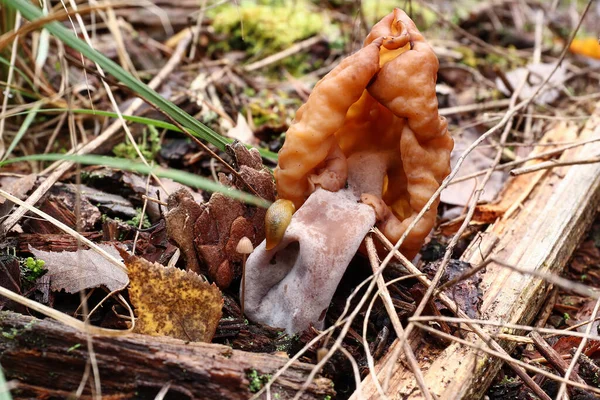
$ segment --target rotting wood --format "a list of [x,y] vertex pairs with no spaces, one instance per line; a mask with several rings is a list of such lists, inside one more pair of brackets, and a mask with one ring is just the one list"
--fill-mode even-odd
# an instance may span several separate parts
[[[522,207],[516,210],[507,218],[500,219],[474,241],[461,258],[475,266],[484,261],[481,255],[534,271],[545,273],[560,273],[591,222],[600,200],[600,164],[591,164],[557,168],[547,171],[526,199],[522,199]],[[502,365],[501,361],[473,348],[454,343],[441,352],[430,342],[420,346],[417,356],[425,375],[425,379],[431,392],[441,399],[477,399],[482,397],[494,377]],[[493,263],[486,268],[480,287],[484,294],[480,310],[482,319],[529,325],[542,305],[547,285],[543,280],[527,275],[523,275]],[[422,398],[412,374],[401,362],[396,362],[387,393],[392,398]],[[589,157],[600,153],[600,143],[596,142],[569,151],[562,155],[561,160]],[[587,139],[600,136],[600,103],[581,133],[578,139]],[[370,377],[366,377],[360,389],[365,398],[376,399],[378,395]],[[377,366],[384,366],[398,344],[397,340]],[[547,134],[560,136],[570,129],[560,125]],[[478,346],[484,345],[475,334],[467,334],[466,339]],[[515,343],[499,342],[509,352],[514,348]],[[486,326],[485,331],[492,335],[499,332],[498,328]],[[379,380],[384,381],[384,373],[379,372]],[[517,179],[511,177],[508,186]]]
[[[121,399],[138,398],[154,398],[164,385],[171,384],[165,399],[246,399],[252,396],[250,389],[252,383],[256,391],[276,371],[287,362],[286,358],[265,354],[251,353],[235,350],[223,345],[200,343],[189,343],[171,338],[132,334],[127,336],[111,337],[93,336],[93,346],[100,374],[103,395]],[[63,398],[77,390],[89,359],[85,334],[49,319],[41,320],[10,312],[0,312],[0,323],[3,333],[0,337],[0,363],[8,380],[18,387],[11,392],[13,398]],[[312,365],[295,362],[271,388],[271,398],[289,399],[294,396],[312,369]],[[335,394],[331,381],[325,378],[316,378],[302,399],[320,399]],[[91,398],[88,384],[82,398]]]
[[[530,337],[533,339],[536,348],[540,353],[558,373],[562,376],[564,376],[569,366],[569,365],[553,347],[538,333],[534,331],[530,333]],[[571,374],[571,379],[576,381],[582,384],[587,384],[574,370]]]

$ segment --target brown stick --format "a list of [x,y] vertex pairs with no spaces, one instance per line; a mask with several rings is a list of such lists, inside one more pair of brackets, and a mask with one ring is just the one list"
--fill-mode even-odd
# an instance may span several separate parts
[[[365,239],[369,260],[373,269],[373,273],[377,275],[377,285],[383,302],[398,337],[404,336],[404,331],[397,313],[393,305],[391,297],[382,274],[377,274],[380,267],[376,249],[370,233]],[[414,375],[423,396],[426,400],[434,400],[423,378],[423,373],[420,368],[413,351],[408,341],[404,341],[403,347],[409,366]]]
[[[533,340],[536,348],[540,353],[553,367],[560,375],[564,375],[568,367],[568,363],[543,339],[539,333],[534,331],[530,333],[530,336]],[[576,372],[572,372],[570,378],[571,379],[582,384],[587,384]]]

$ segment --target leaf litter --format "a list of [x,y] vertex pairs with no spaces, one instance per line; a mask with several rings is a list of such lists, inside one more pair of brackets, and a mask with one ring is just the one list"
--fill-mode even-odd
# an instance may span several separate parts
[[[68,293],[77,293],[82,290],[104,286],[110,291],[122,289],[128,284],[129,280],[126,272],[122,270],[93,250],[89,249],[72,252],[55,252],[39,250],[29,246],[29,250],[38,259],[45,260],[45,267],[48,271],[52,291],[59,291],[64,290]],[[119,252],[113,244],[99,244],[100,248],[116,258],[121,259]]]
[[[226,276],[230,287],[224,290],[222,296],[216,287],[203,283],[202,278],[189,272],[176,271],[139,258],[132,261],[133,269],[139,268],[142,279],[135,283],[134,272],[130,271],[131,286],[130,295],[132,302],[136,296],[134,289],[136,284],[140,294],[153,300],[152,295],[160,300],[164,292],[153,291],[148,277],[172,280],[174,286],[188,286],[187,280],[199,281],[199,294],[204,290],[208,291],[203,298],[212,303],[210,320],[200,323],[200,328],[179,324],[178,337],[186,341],[195,340],[196,329],[200,336],[210,339],[216,330],[215,342],[232,344],[234,348],[241,348],[254,351],[272,352],[282,339],[277,331],[261,335],[255,333],[259,330],[257,325],[244,323],[244,319],[237,306],[238,300],[236,292],[240,270],[240,261],[236,252],[231,250],[235,246],[238,235],[234,232],[235,221],[242,221],[240,232],[246,233],[252,224],[246,224],[248,220],[255,222],[252,216],[256,209],[248,207],[243,207],[215,196],[208,202],[209,194],[189,190],[190,197],[188,207],[184,211],[195,210],[206,214],[203,224],[197,224],[196,212],[184,214],[192,220],[178,226],[179,232],[186,237],[180,241],[174,233],[170,240],[177,242],[183,253],[185,260],[181,260],[177,263],[179,267],[184,267],[204,273],[213,281],[219,281],[219,271],[225,262],[229,263]],[[234,128],[228,133],[249,142],[255,141],[264,147],[268,146],[275,151],[281,146],[281,136],[290,120],[285,113],[270,112],[281,117],[277,121],[277,129],[273,130],[261,121],[261,113],[252,109],[253,101],[257,101],[264,97],[255,93],[274,93],[272,81],[265,85],[266,78],[270,78],[266,69],[256,74],[242,74],[239,69],[226,64],[213,63],[212,58],[207,65],[184,71],[177,71],[165,85],[170,85],[169,91],[163,91],[164,97],[168,98],[179,92],[183,81],[183,86],[201,74],[213,77],[211,82],[201,89],[206,93],[201,107],[189,98],[181,102],[188,112],[214,127],[222,127],[226,117],[233,121],[238,116],[238,122],[246,115],[245,124],[238,124],[238,129]],[[117,177],[109,180],[104,189],[112,193],[119,192],[119,198],[108,196],[105,202],[95,195],[87,196],[93,205],[99,208],[102,213],[102,223],[94,220],[84,228],[84,235],[94,235],[94,241],[111,239],[129,245],[133,242],[133,233],[140,233],[136,248],[139,255],[154,260],[160,259],[165,266],[173,253],[167,247],[172,249],[174,245],[166,243],[164,226],[165,222],[159,206],[153,203],[149,206],[150,222],[164,225],[147,232],[137,232],[131,226],[121,222],[111,223],[111,218],[133,218],[137,207],[142,206],[141,196],[147,194],[151,197],[156,197],[157,186],[153,185],[147,193],[146,185],[147,179],[142,176],[104,169],[105,173]],[[440,68],[439,87],[450,85],[452,90],[443,93],[439,90],[440,107],[451,107],[457,105],[469,105],[494,100],[503,95],[498,90],[502,86],[491,69],[498,66],[504,71],[516,70],[515,65],[505,63],[509,56],[492,58],[475,45],[466,46],[463,39],[453,38],[449,35],[444,42],[435,43],[436,53],[439,48]],[[468,17],[457,15],[462,27],[476,36],[489,35],[488,42],[505,51],[509,55],[513,55],[513,41],[519,50],[519,43],[526,39],[530,41],[528,35],[523,35],[528,30],[518,26],[518,15],[506,11],[518,10],[520,6],[507,3],[490,5],[482,3],[483,11],[474,10]],[[211,161],[202,151],[179,137],[175,138],[170,133],[166,133],[163,148],[157,156],[157,163],[181,166],[202,176],[218,175],[222,170]],[[501,178],[491,182],[485,189],[485,195],[490,204],[478,206],[475,219],[482,223],[492,223],[504,214],[513,203],[501,200],[507,194],[499,193],[504,173],[499,172],[494,174]],[[395,338],[394,332],[390,333],[390,322],[383,311],[376,302],[374,316],[365,322],[368,327],[369,347],[378,349],[375,356],[376,361]],[[562,295],[549,321],[557,321],[556,326],[570,326],[589,317],[591,303],[585,299],[579,299],[575,302]],[[326,56],[320,60],[315,47],[305,51],[311,58],[311,63],[298,62],[292,57],[283,64],[283,68],[292,64],[297,64],[299,70],[303,70],[316,59],[318,63],[326,62],[325,67],[339,59],[340,54],[349,53],[352,43],[338,43],[336,39],[328,38],[318,45],[327,49]],[[573,270],[579,280],[596,284],[600,279],[597,273],[597,247],[587,242],[586,249],[575,256]],[[331,308],[332,317],[328,317],[327,326],[335,323],[335,317],[341,315],[346,299],[359,280],[364,277],[360,257],[355,260],[356,266],[346,278],[348,290],[341,290],[334,298]],[[415,297],[410,295],[410,288],[414,281],[400,284],[389,285],[394,303],[403,322],[411,315],[415,307]],[[144,325],[148,319],[149,334],[168,334],[165,332],[157,333],[155,328],[173,312],[164,305],[157,304],[158,309],[167,313],[161,313],[138,301],[135,305],[139,320],[139,324]],[[463,296],[463,307],[476,313],[478,306],[478,279],[470,279],[450,293],[458,303]],[[349,332],[349,337],[344,340],[344,345],[356,359],[364,376],[366,370],[364,356],[357,344],[362,340],[357,327],[364,322],[360,314]],[[451,186],[455,191],[442,193],[442,201],[448,204],[457,204],[459,212],[463,213],[463,207],[468,201],[472,191],[473,181]],[[220,56],[227,60],[232,60],[233,51],[220,53],[211,31],[212,25],[206,33],[203,27],[200,34],[199,47],[216,57]],[[330,377],[345,375],[351,378],[352,372],[345,358],[338,353],[335,358],[335,362],[329,362],[324,369]],[[297,101],[300,94],[289,90],[291,80],[286,78],[284,82],[279,82],[279,88],[287,92],[283,95],[275,94],[274,103],[289,112],[292,106],[284,107],[285,102]],[[478,120],[483,113],[466,111],[448,116],[454,127],[464,131],[463,126]],[[471,157],[463,164],[464,174],[470,166],[472,172],[488,168],[491,164],[491,155],[481,151],[482,158]],[[554,102],[548,107],[536,107],[530,111],[559,117],[571,114],[563,104]],[[286,345],[285,350],[291,355],[306,343],[307,331],[298,338],[285,337]],[[51,279],[52,274],[49,270],[58,268],[50,262],[62,253],[52,252],[41,253],[37,248],[37,256],[45,261],[49,272],[39,280]],[[36,242],[40,242],[46,237],[51,244],[46,248],[59,249],[66,246],[63,239],[57,234],[38,234]],[[334,7],[334,18],[353,23],[353,19],[344,20],[353,13],[351,4],[344,4]],[[501,19],[502,25],[511,36],[501,36],[501,40],[509,42],[498,45],[494,21],[489,22],[490,15]],[[443,70],[447,72],[452,68],[463,73],[465,78],[463,87],[444,78]],[[482,129],[467,131],[464,146],[468,146],[479,134],[492,123],[483,118]],[[577,86],[577,82],[582,82],[586,85],[591,86],[585,78],[572,80],[566,88],[573,94],[578,95],[585,94],[585,90]],[[135,25],[135,29],[142,25],[140,32],[144,32],[149,19],[140,20],[138,13],[130,13],[126,20]],[[100,272],[96,282],[91,283],[90,277],[80,278],[91,284],[81,285],[88,287],[108,286],[104,272]],[[116,54],[110,35],[100,33],[99,37],[103,37],[108,56],[115,58]],[[323,72],[311,72],[302,77],[302,84],[308,87],[322,76]],[[188,18],[176,18],[178,14],[168,15],[177,31],[188,25]],[[26,234],[16,241],[19,253],[27,253],[28,241],[32,234]],[[389,265],[385,272],[386,280],[398,277],[398,265]],[[316,350],[317,346],[313,346],[303,357],[304,361],[317,362]],[[65,264],[74,264],[76,259],[90,250],[79,250],[69,255]],[[159,68],[162,64],[162,60],[148,57],[152,64],[145,63],[141,60],[133,60],[141,65],[154,65]],[[94,75],[89,75],[89,83],[94,86],[93,92],[100,94],[101,90]],[[218,327],[217,307],[225,301],[225,306],[222,311],[223,317]],[[556,51],[544,48],[544,60],[551,60]],[[161,281],[155,285],[166,293],[171,293],[171,288]],[[585,114],[589,104],[578,103],[579,111],[573,114]],[[93,106],[98,109],[107,108],[100,95],[93,99],[101,99]],[[164,54],[151,45],[147,45],[150,54],[160,56]],[[169,155],[167,144],[176,142],[181,145]],[[244,52],[237,52],[235,64],[244,63]],[[237,9],[233,6],[234,15],[232,29],[238,27]],[[52,287],[54,292],[65,289],[69,284],[60,284]],[[493,85],[491,90],[482,84],[481,77]],[[86,129],[91,121],[98,125],[99,120],[82,120]],[[428,30],[433,32],[432,37],[435,42],[436,26],[430,26]],[[516,124],[513,128],[516,133],[521,133],[523,127]],[[337,379],[335,389],[343,387],[339,382],[347,383],[342,379]],[[168,320],[173,327],[183,318],[178,316],[176,321]],[[167,195],[164,191],[159,196],[161,201],[166,201]],[[281,73],[282,65],[276,64],[273,69]],[[64,274],[73,278],[74,271],[66,270]],[[231,34],[226,39],[238,40],[238,35]],[[442,244],[445,238],[435,237],[430,244],[440,240]],[[61,210],[69,210],[69,202],[60,207]],[[453,311],[441,308],[435,312],[445,313]],[[419,5],[415,5],[415,15],[420,15]],[[250,57],[249,61],[255,61],[256,54],[249,53]],[[80,73],[80,68],[71,68],[73,74]],[[177,189],[169,186],[169,193],[177,193]],[[61,280],[56,276],[50,280],[55,284]],[[308,331],[314,334],[311,339],[319,333],[314,328]],[[367,1],[362,3],[366,9],[372,1]],[[76,248],[76,243],[68,243],[70,249]],[[539,139],[539,132],[534,132],[535,141]],[[143,52],[130,52],[134,54],[148,56]],[[52,82],[57,81],[58,76],[50,76]],[[24,184],[22,199],[28,190]],[[535,89],[535,79],[531,79],[532,89]],[[100,259],[97,254],[90,254],[91,258]],[[220,129],[221,133],[227,134],[229,129]],[[578,342],[562,340],[576,346]],[[251,87],[255,94],[246,95]],[[462,266],[455,271],[459,274],[463,272]],[[565,347],[560,353],[566,354],[569,350]],[[244,188],[236,185],[240,182],[234,182],[232,187]],[[327,346],[327,340],[318,346]],[[517,136],[511,139],[518,141],[521,137]],[[36,138],[29,147],[34,148]],[[340,45],[346,46],[342,53]],[[161,5],[162,10],[170,7]],[[419,267],[426,267],[421,261]],[[197,9],[192,8],[186,15]],[[573,68],[575,64],[570,64],[568,68]],[[493,201],[499,197],[500,203]],[[339,398],[344,398],[344,394],[339,394]],[[125,97],[123,103],[130,101]],[[287,69],[282,71],[288,76]],[[426,19],[417,24],[426,23]],[[162,29],[156,29],[163,35]],[[84,266],[88,267],[87,258]],[[131,32],[125,31],[126,36]],[[544,130],[548,124],[544,123]],[[215,113],[213,108],[220,112]],[[514,152],[519,155],[518,149]],[[176,308],[181,305],[172,305]]]
[[156,263],[150,263],[142,258],[130,255],[121,249],[120,254],[124,258],[130,280],[129,293],[130,299],[135,308],[137,316],[135,328],[135,332],[152,335],[169,336],[188,341],[211,342],[222,315],[223,298],[221,292],[215,284],[210,284],[193,271],[184,271],[174,267],[166,267]]

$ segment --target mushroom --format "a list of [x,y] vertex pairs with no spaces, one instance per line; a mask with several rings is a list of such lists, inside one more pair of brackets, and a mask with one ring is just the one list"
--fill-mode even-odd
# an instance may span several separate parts
[[[279,198],[291,201],[297,210],[286,229],[280,221],[274,229],[280,234],[266,246],[265,241],[249,256],[246,268],[245,314],[255,321],[283,328],[291,334],[313,326],[321,329],[329,303],[341,278],[367,232],[375,223],[391,241],[396,242],[450,172],[450,153],[454,144],[447,130],[447,121],[438,114],[435,88],[438,60],[410,18],[402,10],[396,9],[374,26],[361,50],[345,59],[316,85],[307,102],[298,110],[295,121],[288,130],[275,173]],[[408,235],[400,250],[408,257],[414,257],[435,223],[437,201]],[[272,222],[267,218],[267,233]]]
[[236,247],[236,252],[243,255],[242,262],[242,273],[241,277],[240,298],[241,312],[242,316],[244,315],[245,307],[244,308],[245,286],[245,268],[247,256],[252,253],[254,249],[253,245],[251,241],[248,237],[244,236],[239,241]]

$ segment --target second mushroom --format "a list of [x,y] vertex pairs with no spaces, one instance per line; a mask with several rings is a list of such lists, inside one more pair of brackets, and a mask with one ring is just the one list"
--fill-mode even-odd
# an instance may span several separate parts
[[[361,50],[345,59],[316,85],[307,102],[297,112],[295,121],[288,131],[275,173],[278,197],[290,201],[297,210],[286,229],[281,219],[267,220],[267,231],[280,232],[279,237],[268,238],[270,251],[264,241],[249,258],[246,267],[245,309],[248,317],[258,322],[283,328],[289,333],[296,333],[313,325],[321,329],[328,306],[341,278],[370,228],[376,224],[392,242],[396,242],[422,209],[450,171],[450,155],[453,145],[445,119],[439,115],[435,87],[439,63],[433,51],[410,18],[402,10],[396,9],[373,27]],[[409,233],[400,250],[409,258],[414,257],[434,225],[437,211],[437,201]],[[285,203],[277,202],[275,208]]]

